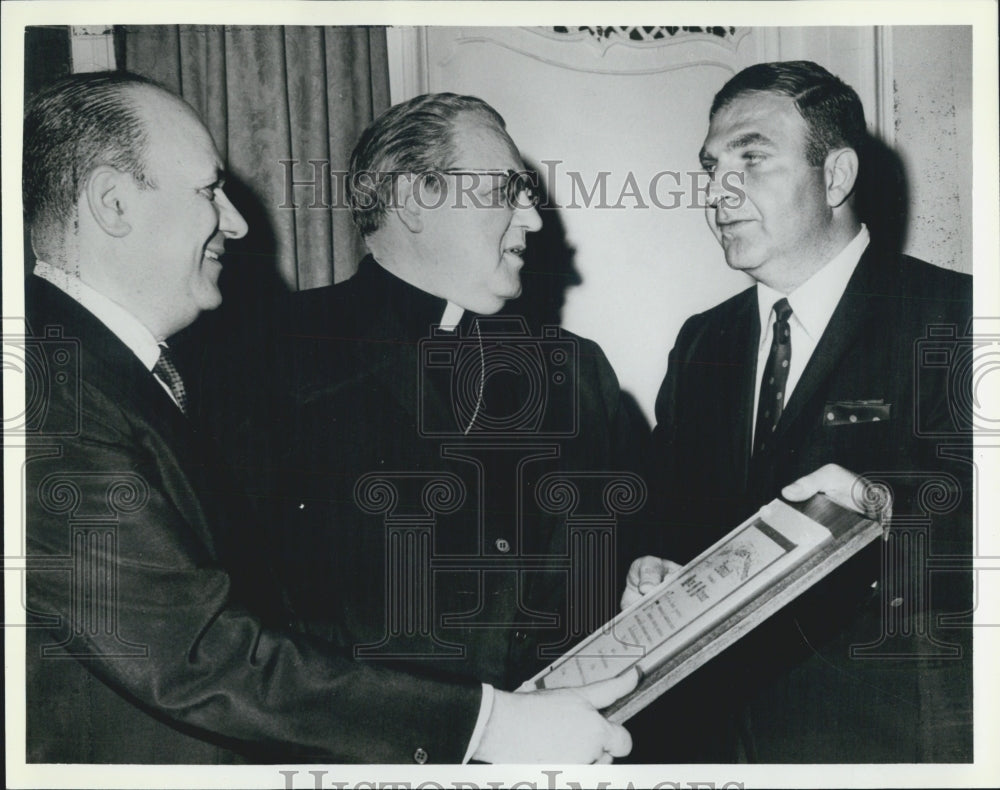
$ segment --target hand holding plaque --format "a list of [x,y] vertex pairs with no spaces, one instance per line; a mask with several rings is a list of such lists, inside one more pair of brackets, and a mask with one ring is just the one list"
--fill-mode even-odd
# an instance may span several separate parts
[[[789,498],[806,499],[792,504],[774,500],[682,568],[668,562],[646,557],[636,561],[630,574],[636,594],[658,573],[664,578],[649,594],[637,597],[627,590],[622,603],[632,601],[619,615],[522,686],[522,690],[573,687],[613,677],[635,666],[643,678],[635,691],[606,710],[611,721],[624,721],[713,657],[883,533],[889,498],[872,494],[866,482],[842,468],[830,465],[784,489]],[[860,514],[865,509],[873,519]]]

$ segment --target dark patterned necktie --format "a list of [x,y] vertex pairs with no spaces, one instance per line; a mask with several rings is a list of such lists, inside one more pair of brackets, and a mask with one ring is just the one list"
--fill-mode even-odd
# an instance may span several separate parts
[[168,386],[176,402],[183,413],[187,414],[187,393],[182,379],[171,357],[169,350],[166,346],[160,346],[160,355],[152,371],[162,382]]
[[761,381],[760,394],[754,436],[754,455],[765,448],[780,419],[784,407],[785,393],[791,356],[790,331],[788,320],[793,311],[786,298],[782,298],[775,303],[773,310],[776,318],[773,328],[773,340]]

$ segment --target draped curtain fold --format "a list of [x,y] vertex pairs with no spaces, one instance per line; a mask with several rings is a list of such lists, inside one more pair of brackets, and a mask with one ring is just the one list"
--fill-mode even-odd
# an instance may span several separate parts
[[158,26],[125,26],[119,30],[126,69],[159,81],[185,98],[203,117],[231,173],[228,190],[252,228],[240,249],[246,254],[273,259],[275,270],[288,289],[299,290],[321,286],[350,277],[365,249],[343,200],[343,179],[335,174],[346,172],[351,150],[364,128],[390,104],[385,29],[364,27]]

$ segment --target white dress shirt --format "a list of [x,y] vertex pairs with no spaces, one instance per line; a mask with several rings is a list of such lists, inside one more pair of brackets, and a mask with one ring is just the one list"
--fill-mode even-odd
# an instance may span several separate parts
[[[145,368],[151,372],[159,358],[161,345],[146,326],[124,308],[86,284],[76,275],[42,261],[37,261],[33,273],[64,292],[97,318],[136,355]],[[158,377],[153,376],[175,404],[177,403],[168,385]]]
[[830,261],[805,282],[789,294],[784,294],[758,282],[756,286],[761,329],[761,334],[757,360],[752,434],[755,430],[762,375],[768,358],[773,337],[774,303],[786,297],[793,311],[789,319],[791,355],[784,395],[786,407],[839,302],[858,263],[870,240],[868,229],[862,224],[860,232]]

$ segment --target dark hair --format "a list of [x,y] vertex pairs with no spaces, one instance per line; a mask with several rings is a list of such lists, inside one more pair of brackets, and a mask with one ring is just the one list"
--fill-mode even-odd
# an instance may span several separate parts
[[822,165],[828,153],[836,148],[849,147],[861,155],[867,135],[863,107],[855,90],[816,63],[809,61],[785,61],[757,64],[746,68],[729,80],[715,96],[710,111],[710,119],[721,109],[737,98],[749,93],[766,92],[791,97],[807,125],[808,133],[806,154],[810,165]]
[[132,175],[142,187],[150,186],[145,174],[145,163],[148,133],[131,94],[137,86],[161,86],[135,74],[119,71],[78,74],[61,79],[43,89],[32,101],[25,115],[23,129],[23,165],[22,184],[24,216],[33,234],[65,226],[75,216],[75,207],[87,176],[99,165],[109,165]]
[[480,120],[505,131],[505,120],[488,104],[480,98],[449,93],[423,94],[390,108],[372,123],[362,135],[352,153],[346,191],[355,224],[364,237],[378,230],[390,204],[396,177],[405,173],[422,174],[435,172],[452,166],[454,155],[454,124],[457,116],[468,113],[478,116]]

